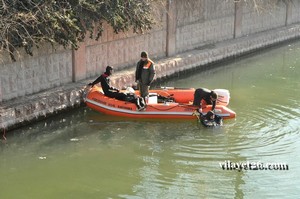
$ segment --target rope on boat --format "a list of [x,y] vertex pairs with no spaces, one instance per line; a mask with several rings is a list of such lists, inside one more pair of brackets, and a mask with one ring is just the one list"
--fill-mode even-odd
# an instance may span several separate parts
[[157,110],[162,111],[166,111],[171,110],[177,107],[183,107],[190,108],[190,106],[186,105],[178,104],[178,105],[170,107],[171,108],[166,109],[162,109],[155,107],[151,105],[146,105],[149,106]]

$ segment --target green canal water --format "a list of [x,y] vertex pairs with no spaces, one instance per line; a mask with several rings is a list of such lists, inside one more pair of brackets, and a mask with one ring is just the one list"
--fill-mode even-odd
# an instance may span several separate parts
[[[116,118],[101,114],[84,107],[48,119],[27,127],[9,132],[6,143],[0,143],[0,199],[51,199],[55,198],[74,199],[123,198],[133,199],[146,198],[260,198],[300,198],[300,192],[300,118],[300,42],[293,42],[277,48],[266,50],[252,56],[245,57],[204,72],[197,71],[172,79],[157,86],[224,88],[230,90],[231,96],[229,107],[237,113],[236,120],[226,120],[222,128],[212,129],[204,128],[196,121],[140,121]],[[288,170],[224,170],[220,167],[225,161],[235,163],[243,162],[284,163],[288,164]]]

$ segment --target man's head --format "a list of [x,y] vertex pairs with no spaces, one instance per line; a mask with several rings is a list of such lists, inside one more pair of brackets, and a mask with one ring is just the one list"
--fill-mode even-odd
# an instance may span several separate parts
[[213,120],[215,117],[215,113],[214,115],[213,111],[208,111],[205,117],[206,117],[207,120]]
[[218,97],[217,93],[213,91],[211,91],[210,96],[210,97],[212,101],[216,101]]
[[112,75],[113,69],[113,67],[111,66],[107,66],[106,69],[105,73],[108,75]]
[[142,52],[141,53],[141,57],[142,61],[146,61],[148,58],[148,53],[144,51]]

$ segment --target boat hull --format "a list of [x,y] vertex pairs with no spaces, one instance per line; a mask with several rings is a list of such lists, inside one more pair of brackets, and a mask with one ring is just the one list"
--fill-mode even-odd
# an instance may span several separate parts
[[[164,103],[148,104],[145,110],[141,111],[138,111],[135,104],[130,102],[122,101],[115,99],[107,97],[102,93],[101,87],[95,86],[88,92],[86,99],[86,104],[92,109],[105,114],[122,117],[138,118],[143,119],[195,119],[193,113],[197,107],[194,106],[190,103],[193,98],[194,89],[189,89],[181,90],[177,89],[159,90],[151,90],[150,93],[156,93],[160,95],[168,95],[174,97],[176,102],[168,102]],[[222,105],[216,105],[215,109],[215,113],[221,116],[225,119],[234,118],[236,113],[227,107]],[[204,114],[211,109],[211,104],[202,109]]]

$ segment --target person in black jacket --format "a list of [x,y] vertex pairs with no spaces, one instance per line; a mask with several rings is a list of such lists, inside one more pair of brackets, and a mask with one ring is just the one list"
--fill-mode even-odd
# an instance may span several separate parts
[[208,127],[214,127],[221,126],[223,125],[223,121],[222,117],[219,116],[214,114],[212,111],[208,111],[206,115],[200,114],[200,120],[203,125],[203,126]]
[[[100,82],[101,84],[101,86],[105,96],[113,98],[124,101],[128,101],[126,100],[130,97],[128,95],[119,91],[120,90],[116,88],[111,86],[109,76],[112,75],[113,71],[113,67],[109,66],[107,66],[106,69],[106,71],[94,81],[93,82],[88,84],[88,85],[93,87],[96,84]],[[143,100],[139,99],[140,98],[135,97],[134,101],[133,99],[129,100],[130,102],[134,102],[137,106],[138,110],[143,110],[144,108],[144,104]]]
[[113,67],[109,66],[107,66],[106,69],[106,71],[93,82],[88,84],[89,85],[93,87],[96,84],[100,82],[101,84],[102,89],[105,95],[105,96],[118,99],[119,100],[125,100],[126,95],[124,93],[120,93],[119,89],[118,89],[114,87],[110,86],[110,81],[109,76],[112,75],[113,71]]
[[[212,112],[215,109],[217,97],[218,97],[216,92],[210,90],[205,88],[198,88],[200,89],[196,89],[194,93],[194,99],[193,104],[194,106],[198,106],[200,110],[198,111],[201,112],[202,107],[204,107],[206,103],[208,105],[212,105]],[[204,105],[203,102],[205,103]]]

